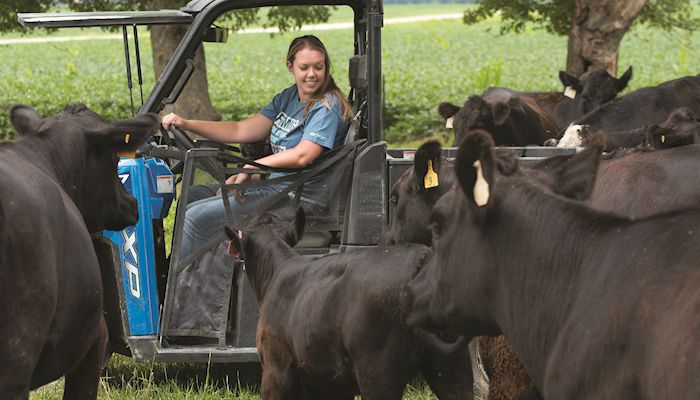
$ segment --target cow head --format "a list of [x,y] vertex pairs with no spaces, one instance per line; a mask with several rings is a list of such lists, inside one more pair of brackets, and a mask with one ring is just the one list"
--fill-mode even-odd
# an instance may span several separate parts
[[686,107],[675,109],[661,125],[653,125],[647,128],[645,134],[645,144],[654,148],[668,148],[697,143],[700,143],[700,123],[691,110]]
[[556,124],[549,114],[537,104],[535,100],[524,96],[519,96],[515,92],[501,88],[490,88],[481,96],[470,96],[461,109],[449,103],[441,103],[437,110],[444,119],[452,118],[455,135],[453,145],[458,145],[460,141],[471,129],[483,129],[490,132],[497,146],[522,146],[530,144],[536,144],[540,145],[548,138],[556,133]]
[[386,244],[411,243],[431,244],[431,235],[428,222],[431,210],[439,198],[451,188],[454,179],[452,169],[442,157],[442,149],[438,141],[429,141],[420,146],[416,152],[413,166],[406,170],[392,187],[390,198],[393,209],[393,215],[389,226],[380,238],[380,242]]
[[624,74],[619,78],[612,76],[605,70],[595,68],[583,74],[579,79],[564,71],[560,71],[559,76],[561,82],[567,90],[565,92],[565,96],[572,98],[576,106],[576,116],[582,116],[591,111],[595,108],[615,98],[620,91],[624,90],[627,86],[629,81],[632,77],[632,67],[630,66]]
[[283,216],[271,213],[264,213],[253,218],[245,228],[240,229],[227,226],[225,228],[225,233],[230,241],[228,248],[229,255],[237,259],[244,259],[248,256],[258,258],[270,248],[271,244],[281,242],[290,248],[295,246],[301,238],[303,234],[305,225],[305,213],[303,208],[299,207],[291,222]]
[[90,232],[97,232],[105,229],[119,230],[136,223],[138,219],[136,200],[128,193],[117,175],[118,153],[135,151],[157,128],[160,119],[153,113],[111,123],[107,123],[98,115],[83,105],[69,106],[55,116],[43,118],[32,108],[24,105],[16,105],[11,108],[10,117],[13,125],[22,138],[18,144],[28,151],[33,153],[34,162],[43,162],[75,203],[82,215]]
[[[555,203],[559,198],[584,199],[591,195],[602,148],[602,139],[593,147],[575,155],[562,158],[539,171],[537,175],[515,168],[505,175],[499,165],[499,154],[495,151],[493,140],[487,132],[472,131],[464,139],[458,151],[455,166],[457,184],[436,203],[431,215],[434,255],[416,274],[406,289],[410,307],[407,322],[412,325],[453,329],[465,335],[494,335],[500,333],[499,323],[500,304],[511,296],[505,288],[504,282],[519,276],[517,259],[530,250],[521,244],[535,233],[547,213],[539,206],[537,196],[545,196]],[[522,222],[526,219],[533,219],[533,225]],[[519,226],[521,230],[511,230],[514,223]],[[515,222],[514,216],[522,219]]]

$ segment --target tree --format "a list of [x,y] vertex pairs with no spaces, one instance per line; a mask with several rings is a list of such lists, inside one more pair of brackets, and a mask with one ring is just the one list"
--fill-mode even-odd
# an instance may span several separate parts
[[619,45],[624,35],[635,22],[668,29],[695,29],[700,26],[700,20],[692,17],[692,6],[690,0],[556,0],[552,1],[534,0],[480,0],[476,9],[466,10],[464,14],[464,22],[470,24],[498,14],[502,17],[501,33],[510,32],[521,32],[528,22],[534,22],[537,26],[555,34],[568,35],[568,49],[566,71],[577,76],[593,67],[603,68],[615,76],[617,68]]
[[[213,106],[209,97],[204,49],[200,46],[196,53],[194,61],[196,69],[179,98],[176,105],[167,107],[165,112],[173,111],[187,118],[215,120],[222,117]],[[330,15],[330,8],[321,6],[306,7],[289,6],[269,8],[265,27],[276,27],[282,32],[310,23],[326,22]],[[158,78],[186,30],[186,26],[178,25],[155,25],[150,28],[151,45],[155,77]],[[123,10],[146,10],[177,9],[185,4],[185,0],[125,0],[116,2],[111,0],[83,0],[67,2],[69,7],[76,11]],[[0,4],[0,32],[16,30],[20,28],[16,16],[16,12],[45,12],[54,4],[55,0],[3,0]],[[249,9],[229,13],[221,24],[234,32],[258,21],[258,9]]]

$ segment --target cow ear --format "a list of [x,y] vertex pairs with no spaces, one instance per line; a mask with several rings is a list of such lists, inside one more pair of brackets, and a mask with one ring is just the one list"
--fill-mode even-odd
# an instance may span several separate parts
[[439,177],[442,161],[442,149],[439,141],[428,141],[419,147],[415,154],[414,163],[414,178],[417,182],[421,191],[425,189],[430,189],[439,185]]
[[110,124],[103,128],[87,131],[86,136],[89,142],[96,145],[108,146],[112,147],[117,151],[131,151],[137,148],[149,137],[155,132],[159,125],[160,119],[156,114],[148,113],[150,114],[141,115],[134,118],[117,121]]
[[599,132],[590,137],[587,147],[582,151],[574,155],[567,159],[562,158],[562,162],[555,166],[551,166],[550,171],[554,178],[551,185],[550,189],[554,192],[565,197],[576,200],[585,200],[591,197],[594,186],[601,157],[605,144],[605,139],[603,133]]
[[243,237],[243,232],[239,229],[235,229],[226,225],[224,228],[226,236],[229,238],[229,243],[227,249],[227,253],[231,256],[237,259],[240,259],[242,248],[241,241]]
[[302,207],[298,207],[295,216],[294,223],[296,238],[294,245],[302,238],[304,232],[305,226],[305,212]]
[[565,87],[571,87],[578,92],[581,91],[581,87],[580,82],[578,78],[570,74],[565,71],[560,71],[559,73],[559,77],[561,82],[564,86]]
[[492,137],[485,130],[473,130],[466,135],[457,152],[456,159],[456,174],[461,188],[469,202],[479,207],[487,205],[490,199],[494,180],[494,166],[493,151],[494,143]]
[[511,110],[511,106],[507,103],[499,102],[494,105],[492,111],[492,115],[495,126],[499,126],[504,124],[510,114]]
[[628,84],[632,77],[633,71],[632,66],[630,66],[626,71],[620,78],[616,79],[616,87],[618,92],[621,91],[626,88]]
[[452,117],[458,112],[460,108],[457,106],[448,102],[443,102],[439,104],[438,108],[438,112],[441,117],[445,119]]
[[36,134],[43,119],[42,118],[35,109],[29,106],[21,104],[15,104],[10,109],[10,120],[16,132],[20,135],[31,135]]

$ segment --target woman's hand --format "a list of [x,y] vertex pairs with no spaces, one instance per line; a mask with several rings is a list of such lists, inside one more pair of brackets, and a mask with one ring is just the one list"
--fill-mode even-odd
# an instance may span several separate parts
[[162,118],[161,123],[162,125],[166,130],[172,125],[179,128],[183,127],[184,124],[186,120],[178,115],[174,113],[170,113],[168,114]]
[[[243,183],[249,180],[260,180],[259,174],[238,173],[227,178],[225,182],[227,184],[238,184]],[[244,190],[234,189],[233,192],[235,200],[240,204],[244,204],[246,201],[244,194]],[[242,168],[249,169],[258,169],[258,167],[251,165],[246,164]]]

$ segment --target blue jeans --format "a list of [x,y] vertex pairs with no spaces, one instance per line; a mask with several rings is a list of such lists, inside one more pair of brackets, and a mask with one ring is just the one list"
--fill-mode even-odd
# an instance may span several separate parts
[[[188,205],[184,220],[182,244],[180,256],[180,260],[184,259],[210,240],[219,235],[224,240],[223,231],[225,220],[225,210],[222,195],[206,198],[192,202]],[[261,186],[245,190],[244,195],[246,200],[243,204],[236,201],[233,195],[229,195],[229,203],[234,214],[236,223],[240,225],[247,216],[255,212],[261,212],[260,207],[271,198],[287,187],[289,183],[280,183],[276,184]],[[285,196],[269,209],[280,209],[289,204],[290,198]]]

